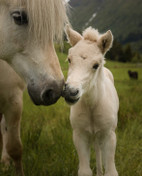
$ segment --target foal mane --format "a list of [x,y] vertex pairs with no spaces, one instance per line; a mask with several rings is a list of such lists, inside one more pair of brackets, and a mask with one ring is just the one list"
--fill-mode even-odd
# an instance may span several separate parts
[[13,5],[16,7],[17,6],[21,6],[21,8],[23,8],[27,11],[29,23],[29,36],[33,36],[35,40],[39,42],[45,46],[48,43],[54,40],[60,41],[61,43],[63,34],[64,26],[68,21],[68,19],[66,13],[66,9],[67,3],[64,1],[66,0],[1,0],[4,1],[8,1]]

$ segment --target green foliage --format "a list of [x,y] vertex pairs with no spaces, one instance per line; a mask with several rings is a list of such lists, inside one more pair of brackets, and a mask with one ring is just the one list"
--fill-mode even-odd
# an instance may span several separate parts
[[60,53],[68,54],[68,51],[70,47],[71,47],[69,43],[68,44],[66,40],[65,40],[62,47],[60,45],[56,44],[55,47],[57,52]]
[[111,49],[106,55],[107,58],[114,61],[125,62],[133,62],[138,63],[142,62],[142,57],[138,52],[134,52],[132,49],[130,44],[128,44],[124,46],[121,45],[118,41],[114,40],[113,45],[113,47]]
[[[27,91],[25,91],[24,96],[24,107],[22,116],[21,129],[21,134],[23,146],[23,161],[25,176],[77,176],[78,162],[78,157],[72,141],[72,131],[69,120],[69,107],[62,98],[54,105],[48,107],[38,106],[33,105],[28,95]],[[106,67],[110,69],[114,75],[115,83],[118,93],[120,101],[120,106],[118,122],[117,135],[116,161],[116,165],[118,172],[120,176],[142,176],[142,106],[142,72],[141,65],[134,64],[130,63],[121,63],[117,62],[107,61]],[[68,64],[65,60],[67,56],[62,53],[58,53],[62,67],[64,73],[66,78],[67,72]],[[130,80],[127,73],[128,69],[138,71],[139,75],[139,80]],[[14,170],[12,165],[7,172],[2,171],[2,165],[0,168],[0,175],[5,176],[14,176]],[[91,167],[93,170],[95,176],[96,171],[95,160],[95,154],[92,147],[91,156]]]

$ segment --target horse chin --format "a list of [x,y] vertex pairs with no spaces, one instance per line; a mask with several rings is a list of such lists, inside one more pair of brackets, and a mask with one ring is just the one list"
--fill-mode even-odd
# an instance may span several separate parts
[[42,104],[41,99],[37,97],[39,97],[41,96],[38,96],[36,92],[33,93],[30,89],[29,86],[27,90],[28,90],[28,93],[32,101],[36,106],[37,104],[37,106]]
[[73,105],[77,103],[78,102],[80,98],[74,99],[69,98],[65,98],[65,100],[69,105]]
[[52,100],[48,101],[49,100],[42,102],[41,101],[41,105],[48,106],[56,103],[60,97],[59,95],[57,98],[51,101]]
[[47,101],[49,100],[43,101],[39,98],[38,97],[40,96],[35,96],[35,94],[33,95],[29,90],[28,92],[30,97],[33,103],[37,106],[44,105],[44,106],[48,106],[56,103],[60,97],[59,95],[55,100],[54,98],[51,102],[51,100]]

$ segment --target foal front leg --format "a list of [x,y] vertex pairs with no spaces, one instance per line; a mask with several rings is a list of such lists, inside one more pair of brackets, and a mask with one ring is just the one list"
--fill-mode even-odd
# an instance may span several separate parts
[[118,176],[118,175],[115,165],[115,157],[116,141],[116,136],[114,131],[111,130],[103,132],[100,136],[101,136],[100,141],[101,139],[100,143],[102,143],[102,147],[101,145],[102,150],[102,154],[104,163],[105,171],[105,176]]
[[98,134],[96,134],[95,141],[95,145],[96,159],[96,164],[97,172],[97,176],[103,176],[102,161],[102,153],[100,145],[100,143],[99,139]]
[[79,165],[78,176],[92,176],[92,172],[90,168],[90,147],[89,136],[84,132],[80,130],[73,130],[73,138],[74,144],[76,148],[78,154],[79,160]]

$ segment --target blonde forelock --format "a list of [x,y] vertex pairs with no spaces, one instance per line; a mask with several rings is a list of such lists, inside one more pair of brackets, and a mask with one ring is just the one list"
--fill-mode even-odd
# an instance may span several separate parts
[[88,40],[92,42],[97,42],[99,40],[100,36],[99,32],[97,31],[99,30],[96,30],[91,27],[87,28],[83,33],[83,36],[85,40]]

